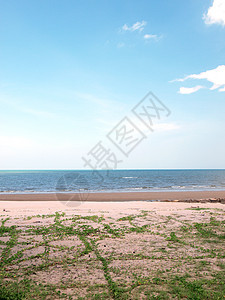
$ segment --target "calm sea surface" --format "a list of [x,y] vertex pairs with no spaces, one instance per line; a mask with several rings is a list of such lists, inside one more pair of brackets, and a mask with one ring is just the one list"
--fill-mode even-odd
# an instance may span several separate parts
[[198,191],[213,190],[225,190],[225,170],[126,170],[102,171],[59,171],[0,171],[0,193],[43,193],[66,192],[78,192],[82,191],[101,192],[158,191],[189,191],[194,190]]

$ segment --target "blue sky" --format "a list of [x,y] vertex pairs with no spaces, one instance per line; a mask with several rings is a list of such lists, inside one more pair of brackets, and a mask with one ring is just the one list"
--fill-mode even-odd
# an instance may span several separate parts
[[[147,169],[168,168],[225,168],[224,148],[225,108],[225,4],[224,0],[152,1],[85,1],[59,0],[31,1],[6,1],[0,0],[0,130],[0,150],[1,162],[0,169],[84,169],[84,163],[81,157],[87,156],[89,152],[99,141],[122,161],[117,167],[121,169],[143,168]],[[150,90],[171,110],[170,116],[160,118],[154,126],[154,132],[150,132],[132,115],[131,110]],[[106,136],[124,117],[128,117],[147,137],[126,157],[110,141]]]

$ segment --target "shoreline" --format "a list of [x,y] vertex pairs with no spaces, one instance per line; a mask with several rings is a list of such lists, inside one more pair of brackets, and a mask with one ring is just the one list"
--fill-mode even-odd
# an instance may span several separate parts
[[55,193],[19,194],[0,194],[0,201],[63,201],[67,201],[71,202],[75,201],[86,202],[113,202],[136,201],[176,201],[186,201],[193,200],[191,201],[204,200],[215,201],[220,199],[225,200],[225,190],[221,191],[174,191],[152,192],[121,192],[107,193],[109,192],[101,193]]

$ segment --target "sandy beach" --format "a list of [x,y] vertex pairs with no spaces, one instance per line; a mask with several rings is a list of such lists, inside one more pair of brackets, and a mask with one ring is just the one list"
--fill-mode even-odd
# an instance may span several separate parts
[[63,201],[91,201],[97,202],[124,201],[156,201],[179,200],[195,200],[220,199],[225,199],[225,191],[170,191],[168,192],[132,192],[96,193],[58,193],[22,194],[0,194],[0,201]]
[[[3,299],[50,299],[54,300],[63,298],[68,299],[154,299],[149,297],[160,297],[155,299],[176,299],[177,294],[181,295],[181,300],[188,295],[188,299],[221,299],[224,294],[224,242],[225,205],[216,201],[225,197],[225,192],[173,192],[169,193],[124,193],[90,194],[90,201],[70,201],[75,195],[62,194],[60,198],[53,194],[0,195],[0,216],[2,224],[0,234],[0,284],[4,287],[1,291]],[[189,199],[204,199],[205,201],[196,203],[190,202]],[[221,278],[218,282],[215,278]]]
[[[54,214],[56,212],[64,212],[68,214],[77,214],[85,216],[85,215],[94,214],[101,215],[102,213],[106,214],[110,217],[115,218],[132,214],[138,214],[138,212],[142,210],[146,210],[153,211],[158,214],[169,215],[176,213],[188,214],[187,208],[188,209],[193,207],[197,208],[198,207],[205,209],[218,209],[225,210],[225,205],[220,203],[196,203],[174,202],[157,202],[137,201],[127,202],[129,201],[101,202],[73,202],[73,205],[69,204],[65,201],[66,202],[52,201],[34,201],[36,202],[28,201],[1,201],[0,203],[1,207],[0,212],[2,217],[11,217],[15,218],[20,217],[26,218],[31,216],[40,215]],[[15,223],[18,224],[18,221]]]
[[0,295],[5,299],[63,299],[84,299],[177,299],[177,294],[182,299],[217,299],[222,299],[224,292],[224,226],[225,204],[211,202],[203,203],[172,202],[128,201],[102,201],[78,202],[54,201],[13,201],[12,197],[10,201],[1,201],[0,215],[2,224],[0,234],[0,284],[3,288]]
[[19,217],[25,217],[39,214],[43,215],[58,212],[56,211],[78,214],[79,213],[85,214],[89,212],[99,214],[103,211],[107,211],[112,218],[119,214],[128,214],[132,211],[134,213],[138,213],[139,210],[151,210],[153,209],[158,212],[163,211],[169,214],[173,211],[177,211],[191,207],[194,205],[200,204],[205,208],[218,208],[225,209],[225,191],[193,191],[189,192],[186,191],[182,192],[135,192],[113,193],[68,194],[70,193],[48,194],[0,194],[0,211],[3,216]]

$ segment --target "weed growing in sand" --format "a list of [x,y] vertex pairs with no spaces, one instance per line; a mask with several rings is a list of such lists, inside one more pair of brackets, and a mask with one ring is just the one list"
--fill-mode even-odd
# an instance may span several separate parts
[[49,215],[39,215],[21,219],[22,227],[17,226],[20,221],[6,218],[1,220],[0,233],[0,299],[107,299],[220,299],[224,299],[225,293],[225,255],[224,251],[225,233],[224,211],[211,211],[211,219],[209,214],[204,214],[198,221],[199,209],[192,209],[192,218],[183,220],[179,215],[167,216],[156,216],[154,212],[144,211],[137,215],[133,214],[116,219],[102,215],[67,215],[61,212]]

